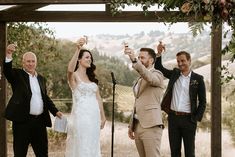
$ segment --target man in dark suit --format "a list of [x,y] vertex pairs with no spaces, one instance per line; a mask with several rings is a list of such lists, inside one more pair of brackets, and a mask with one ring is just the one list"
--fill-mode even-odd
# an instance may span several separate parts
[[183,138],[185,153],[185,157],[195,157],[195,138],[197,123],[197,121],[201,121],[206,107],[206,93],[204,81],[202,76],[193,72],[190,68],[191,62],[191,58],[190,54],[185,51],[178,52],[176,56],[178,67],[171,70],[164,68],[162,64],[161,54],[165,49],[165,47],[161,42],[157,47],[158,54],[156,55],[158,56],[155,63],[155,68],[161,71],[165,77],[169,79],[169,82],[163,98],[161,103],[161,107],[168,115],[168,128],[169,138],[171,153],[171,157],[181,157],[181,142]]
[[23,69],[12,68],[12,55],[15,50],[15,44],[11,44],[7,46],[6,53],[6,58],[4,62],[3,72],[8,81],[11,85],[13,93],[12,97],[10,99],[6,108],[5,115],[7,119],[12,121],[13,137],[13,141],[14,157],[26,157],[28,149],[29,144],[31,144],[34,151],[36,157],[48,157],[48,145],[47,132],[46,127],[51,127],[51,121],[49,111],[55,116],[62,117],[62,113],[58,111],[51,99],[48,97],[46,89],[46,79],[36,72],[37,59],[35,54],[31,52],[26,52],[23,56],[22,65],[23,63]]

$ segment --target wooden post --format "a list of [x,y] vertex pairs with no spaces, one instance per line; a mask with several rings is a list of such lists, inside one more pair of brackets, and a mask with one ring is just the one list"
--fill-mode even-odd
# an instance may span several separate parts
[[0,22],[0,70],[1,68],[0,73],[0,157],[7,157],[7,137],[6,121],[4,117],[3,116],[5,108],[6,96],[6,81],[3,75],[2,70],[3,59],[5,58],[6,39],[6,22]]
[[221,83],[220,85],[221,79],[221,55],[222,35],[222,26],[221,22],[218,26],[218,23],[212,22],[212,26],[211,47],[211,96],[211,120],[212,124],[211,129],[211,157],[222,157],[221,140]]

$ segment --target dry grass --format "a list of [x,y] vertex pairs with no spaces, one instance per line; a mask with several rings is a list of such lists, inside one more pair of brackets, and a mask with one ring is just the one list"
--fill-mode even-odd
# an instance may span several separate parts
[[[127,135],[127,124],[119,123],[115,123],[114,146],[114,157],[138,157],[138,154],[135,146],[134,141],[130,140]],[[201,157],[209,157],[210,155],[210,134],[211,133],[207,132],[198,131],[197,133],[196,140],[196,156]],[[101,141],[102,157],[110,157],[111,155],[111,123],[107,121],[107,124],[103,130],[101,132]],[[64,157],[65,143],[65,137],[66,136],[62,137],[58,139],[60,140],[50,139],[49,148],[49,157]],[[222,148],[222,156],[225,157],[231,157],[231,154],[235,154],[235,147],[233,147],[231,138],[228,132],[224,130],[223,129]],[[162,140],[161,150],[162,154],[162,157],[170,157],[170,153],[168,140],[167,129],[164,129]],[[8,145],[8,157],[13,157],[12,152],[12,145],[10,142]],[[31,148],[30,147],[29,152],[27,157],[34,157],[33,153]]]
[[131,87],[119,85],[117,85],[116,92],[116,101],[118,105],[118,110],[125,112],[131,112],[133,108],[134,102],[133,88]]

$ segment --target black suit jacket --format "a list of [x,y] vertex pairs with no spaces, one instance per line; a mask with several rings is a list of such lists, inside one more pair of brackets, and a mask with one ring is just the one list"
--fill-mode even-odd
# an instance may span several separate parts
[[[200,121],[201,121],[202,118],[206,107],[206,93],[205,84],[202,76],[196,73],[192,72],[191,74],[190,83],[189,92],[191,107],[191,119],[193,122]],[[167,69],[163,67],[162,62],[161,56],[159,57],[157,57],[154,67],[162,72],[165,77],[169,79],[168,85],[162,100],[161,105],[162,110],[163,110],[167,113],[169,113],[170,112],[170,108],[172,96],[172,93],[174,84],[179,77],[181,73],[181,71],[177,68],[175,68],[172,70]]]
[[[3,67],[3,72],[6,78],[11,85],[13,93],[13,94],[8,103],[5,112],[5,117],[9,120],[17,122],[21,122],[29,120],[30,116],[29,114],[30,110],[30,102],[32,94],[30,87],[29,79],[29,75],[22,69],[20,69],[12,68],[12,62],[7,63],[6,64],[4,60]],[[50,117],[49,112],[49,111],[55,116],[58,111],[51,99],[48,97],[46,89],[46,82],[45,78],[38,74],[38,76],[37,76],[40,88],[43,101],[43,113],[42,113],[44,120],[46,126],[50,127],[52,126]]]

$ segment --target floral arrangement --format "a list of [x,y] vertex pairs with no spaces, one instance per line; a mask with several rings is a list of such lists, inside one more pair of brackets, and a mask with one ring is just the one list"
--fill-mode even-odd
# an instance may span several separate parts
[[190,86],[197,86],[199,84],[197,80],[193,80],[190,82]]
[[231,0],[205,0],[197,1],[193,0],[189,0],[184,2],[180,9],[183,13],[187,13],[187,14],[191,12],[196,13],[200,13],[199,15],[203,16],[205,20],[212,20],[210,19],[214,16],[217,16],[214,18],[218,18],[228,22],[231,23],[231,19],[234,14],[235,14],[234,10],[235,4],[235,0],[234,2]]

